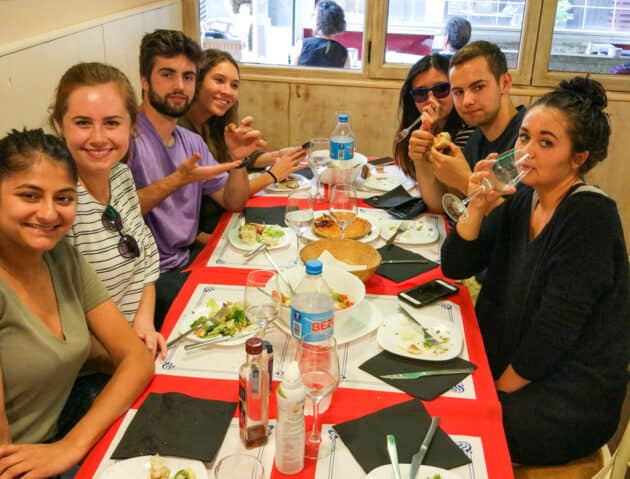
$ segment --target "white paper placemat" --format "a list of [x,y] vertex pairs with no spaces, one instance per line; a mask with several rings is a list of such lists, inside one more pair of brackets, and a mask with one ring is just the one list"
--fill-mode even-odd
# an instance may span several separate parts
[[[273,467],[275,452],[275,436],[272,434],[275,429],[275,420],[269,420],[269,426],[270,436],[266,445],[250,449],[246,449],[240,439],[238,418],[232,418],[228,431],[213,463],[204,463],[210,479],[215,479],[213,469],[216,462],[229,454],[244,453],[255,456],[262,461],[265,471],[265,478],[269,478]],[[113,464],[120,461],[111,459],[111,456],[121,440],[137,411],[136,409],[130,409],[126,414],[95,473],[95,478],[102,471]],[[173,473],[177,471],[170,471]]]
[[[245,359],[244,345],[226,346],[214,345],[186,352],[184,346],[189,341],[183,340],[170,348],[165,361],[156,360],[156,374],[162,374],[195,377],[236,380],[238,376],[238,369]],[[338,347],[341,377],[340,387],[347,388],[394,392],[399,390],[375,377],[359,369],[358,366],[382,351],[376,340],[376,331]],[[179,335],[180,323],[191,310],[207,303],[210,298],[215,298],[219,302],[223,300],[242,301],[245,287],[199,284],[195,290],[167,341]],[[273,325],[267,328],[265,339],[272,343],[274,355],[273,380],[281,380],[285,370],[293,356],[294,345],[290,337]],[[384,316],[398,312],[398,300],[395,296],[379,295],[367,295],[366,300],[371,302]],[[458,305],[449,301],[439,302],[439,319],[448,321],[463,329],[461,313]],[[460,383],[444,394],[444,396],[468,399],[476,399],[473,378],[469,375]],[[465,340],[460,358],[468,360],[469,357]]]
[[[330,424],[322,424],[322,444],[319,452],[324,456],[317,460],[315,479],[337,479],[360,478],[365,477],[365,473],[343,442],[338,436]],[[455,435],[449,436],[473,462],[450,470],[457,474],[463,479],[486,479],[488,476],[481,438],[473,436]],[[385,440],[382,445],[385,447]]]

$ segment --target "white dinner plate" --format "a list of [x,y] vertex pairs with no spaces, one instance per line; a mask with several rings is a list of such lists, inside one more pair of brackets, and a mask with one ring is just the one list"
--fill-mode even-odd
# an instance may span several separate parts
[[395,313],[386,317],[377,333],[377,342],[384,349],[394,354],[408,358],[432,361],[445,361],[458,356],[462,350],[463,336],[458,328],[450,322],[425,315],[417,317],[433,337],[442,341],[440,345],[428,347],[424,343],[424,334],[420,325],[402,313]]
[[[200,316],[209,316],[210,308],[202,307],[194,310],[189,314],[182,317],[178,323],[178,334],[182,334],[189,330],[193,322]],[[216,346],[220,346],[227,347],[240,345],[246,342],[246,340],[254,335],[256,331],[256,325],[250,325],[245,328],[238,333],[237,332],[238,337],[216,343]],[[192,332],[185,337],[190,341],[197,343],[205,341],[211,338],[201,338],[197,336]],[[249,334],[240,334],[246,332]]]
[[[123,460],[111,465],[99,473],[96,479],[108,479],[135,478],[144,479],[150,477],[150,460],[151,456],[141,456]],[[174,457],[161,456],[162,460],[170,470],[169,478],[174,476],[180,469],[191,468],[198,479],[208,479],[206,468],[201,461],[190,459]]]
[[[229,241],[235,248],[247,251],[255,249],[260,244],[258,243],[251,245],[242,241],[239,235],[239,228],[244,222],[243,218],[238,224],[238,225],[228,231],[227,235]],[[291,240],[291,229],[284,227],[280,227],[284,233],[284,237],[280,238],[278,243],[272,246],[268,246],[268,250],[282,248],[290,244]]]
[[273,183],[266,189],[271,192],[290,193],[294,191],[302,190],[311,188],[312,186],[309,180],[305,177],[299,174],[293,174],[289,175],[288,180],[293,180],[299,183],[296,188],[288,188],[284,182]]
[[[378,308],[373,305],[367,300],[364,300],[356,305],[353,310],[343,315],[340,319],[335,318],[334,325],[334,336],[338,345],[344,344],[360,338],[370,333],[379,327],[382,323],[383,319],[382,314]],[[285,315],[281,314],[279,319],[275,323],[280,330],[289,335],[291,334],[289,320],[289,315]]]
[[[418,470],[416,477],[416,479],[434,479],[437,474],[442,479],[461,479],[460,476],[448,470],[436,467],[424,465],[421,465]],[[395,479],[393,469],[390,464],[386,464],[372,470],[366,477],[366,479]],[[409,476],[410,464],[399,464],[400,473],[403,478],[407,478]]]
[[[370,233],[360,238],[355,239],[358,241],[366,243],[370,242],[378,238],[380,232],[380,228],[379,223],[375,221],[370,219],[364,215],[361,214],[357,216],[370,223],[372,227]],[[319,240],[325,238],[318,235],[313,232],[312,228],[310,228],[304,233],[303,237],[313,241]],[[315,214],[314,219],[315,221],[319,218],[325,214],[330,214],[326,211],[320,211]]]
[[388,240],[395,232],[398,227],[401,223],[408,228],[403,232],[399,233],[394,242],[396,243],[413,245],[428,244],[437,241],[439,237],[439,233],[435,223],[431,218],[421,217],[419,219],[410,221],[392,220],[386,219],[381,222],[381,226],[380,233],[384,240]]

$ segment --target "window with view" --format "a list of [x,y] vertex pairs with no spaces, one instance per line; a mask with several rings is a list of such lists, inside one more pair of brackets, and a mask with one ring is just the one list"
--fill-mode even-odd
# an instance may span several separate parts
[[[315,0],[200,0],[200,20],[201,42],[204,48],[217,48],[230,51],[237,60],[248,63],[274,65],[288,65],[297,64],[307,39],[315,37],[334,40],[346,50],[343,57],[348,59],[341,67],[356,69],[361,69],[363,54],[363,32],[365,28],[365,0],[334,0],[337,7],[331,6],[325,18],[327,33],[322,33],[316,30]],[[345,23],[339,20],[339,10],[345,19]],[[330,50],[330,43],[326,42],[324,47]]]
[[630,0],[559,0],[556,11],[549,70],[556,71],[570,71],[619,74],[630,74]]
[[517,63],[526,0],[390,0],[388,12],[385,52],[385,61],[389,63],[413,63],[425,55],[434,52],[449,52],[445,43],[446,34],[445,26],[452,17],[459,17],[469,22],[471,31],[470,40],[484,39],[497,43],[507,55],[509,67],[516,67]]

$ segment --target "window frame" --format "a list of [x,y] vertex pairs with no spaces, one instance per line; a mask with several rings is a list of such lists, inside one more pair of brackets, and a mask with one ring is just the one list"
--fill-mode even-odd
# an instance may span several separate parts
[[[363,37],[363,70],[315,68],[302,68],[295,66],[262,65],[243,63],[240,67],[243,78],[261,80],[291,82],[298,80],[304,83],[322,83],[344,85],[368,86],[378,82],[400,81],[405,79],[410,65],[391,63],[385,63],[385,48],[375,48],[374,45],[385,45],[389,0],[366,0],[365,29]],[[560,80],[587,73],[570,71],[549,71],[548,66],[550,58],[556,11],[558,0],[528,0],[523,16],[523,20],[517,67],[510,70],[514,84],[523,87],[551,87],[557,85]],[[195,38],[199,38],[199,0],[182,0],[184,31]],[[619,92],[630,92],[630,76],[591,73],[589,76],[601,82],[607,90]]]

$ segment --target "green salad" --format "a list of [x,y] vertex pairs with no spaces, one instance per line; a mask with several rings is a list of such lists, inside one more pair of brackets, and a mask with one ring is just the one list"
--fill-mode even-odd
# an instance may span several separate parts
[[206,304],[209,310],[207,315],[200,315],[190,324],[190,328],[196,327],[192,334],[202,339],[208,339],[219,336],[232,336],[244,329],[254,324],[246,318],[242,303],[226,301],[223,306],[227,307],[222,315],[213,321],[208,320],[214,317],[221,309],[213,298]]
[[264,225],[256,223],[244,223],[239,228],[239,237],[245,244],[252,245],[264,243],[268,246],[274,246],[280,243],[285,236],[285,233],[281,227],[276,225]]

